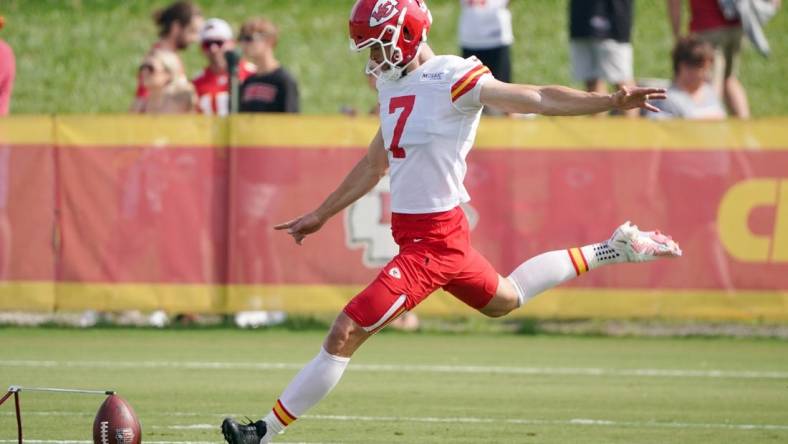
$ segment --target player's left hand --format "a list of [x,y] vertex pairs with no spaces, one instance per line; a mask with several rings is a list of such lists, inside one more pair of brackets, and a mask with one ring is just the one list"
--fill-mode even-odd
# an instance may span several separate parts
[[651,88],[635,87],[633,88],[623,87],[612,95],[613,104],[616,109],[625,110],[636,108],[642,108],[654,112],[659,112],[658,108],[648,102],[651,100],[662,100],[667,98],[666,89],[662,88]]
[[319,230],[323,225],[325,221],[320,218],[315,212],[309,213],[287,222],[276,225],[272,228],[276,230],[287,230],[287,233],[291,235],[297,244],[301,245],[303,240],[306,236]]

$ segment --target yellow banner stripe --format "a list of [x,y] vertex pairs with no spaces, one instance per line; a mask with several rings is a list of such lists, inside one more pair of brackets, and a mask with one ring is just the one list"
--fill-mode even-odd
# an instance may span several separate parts
[[7,144],[53,144],[55,140],[55,132],[54,119],[50,116],[11,115],[0,118],[0,145]]
[[580,274],[582,274],[588,271],[587,266],[582,256],[582,253],[579,248],[571,248],[569,249],[572,260],[575,264]]
[[[379,127],[379,119],[372,117],[255,114],[249,113],[229,117],[203,116],[92,115],[88,116],[10,116],[0,119],[0,144],[58,144],[62,147],[106,147],[151,146],[159,148],[184,147],[224,148],[229,147],[290,147],[311,149],[338,148],[366,149]],[[477,135],[475,149],[564,150],[712,150],[727,149],[788,151],[788,117],[745,120],[732,119],[716,122],[674,120],[670,121],[653,121],[645,119],[633,119],[569,117],[565,118],[543,117],[532,119],[484,118]]]
[[202,115],[164,115],[78,116],[56,116],[55,121],[56,138],[59,144],[66,146],[151,146],[159,148],[178,147],[215,148],[224,146],[229,138],[227,132],[229,128],[226,120]]
[[[130,309],[145,311],[163,309],[171,313],[187,312],[226,313],[248,310],[281,310],[293,313],[336,313],[365,286],[315,285],[227,285],[117,284],[31,282],[1,282],[0,287],[0,311],[76,311],[87,310],[112,311]],[[788,290],[741,291],[730,293],[724,290],[626,289],[559,287],[531,300],[523,308],[512,313],[509,317],[562,318],[640,318],[763,321],[788,321]],[[453,316],[481,316],[446,292],[437,291],[416,308],[415,313],[422,315]]]
[[471,75],[461,84],[451,89],[451,93],[452,99],[456,99],[459,93],[469,84],[477,78],[482,75],[486,72],[489,72],[488,67],[482,66],[473,71]]

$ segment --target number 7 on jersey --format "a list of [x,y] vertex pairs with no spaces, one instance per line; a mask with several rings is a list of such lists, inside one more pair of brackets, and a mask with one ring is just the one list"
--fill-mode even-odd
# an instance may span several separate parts
[[393,114],[399,109],[403,109],[402,110],[397,119],[394,129],[389,150],[392,152],[393,158],[406,158],[406,153],[404,148],[400,147],[399,144],[406,122],[413,109],[416,95],[407,95],[405,96],[392,97],[389,103],[388,114]]

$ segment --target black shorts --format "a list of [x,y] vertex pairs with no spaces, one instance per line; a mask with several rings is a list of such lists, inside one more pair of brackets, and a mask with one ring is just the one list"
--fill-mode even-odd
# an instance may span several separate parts
[[511,82],[511,69],[510,46],[503,46],[499,47],[486,49],[476,49],[462,48],[462,53],[463,59],[475,55],[485,65],[489,68],[496,79],[507,83]]

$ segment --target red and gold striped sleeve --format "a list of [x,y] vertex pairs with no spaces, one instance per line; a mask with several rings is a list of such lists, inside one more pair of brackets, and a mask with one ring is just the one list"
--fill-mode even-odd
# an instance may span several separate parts
[[456,101],[465,94],[473,89],[484,74],[489,74],[490,70],[483,64],[480,63],[475,65],[470,69],[458,80],[451,86],[451,92],[452,102]]

